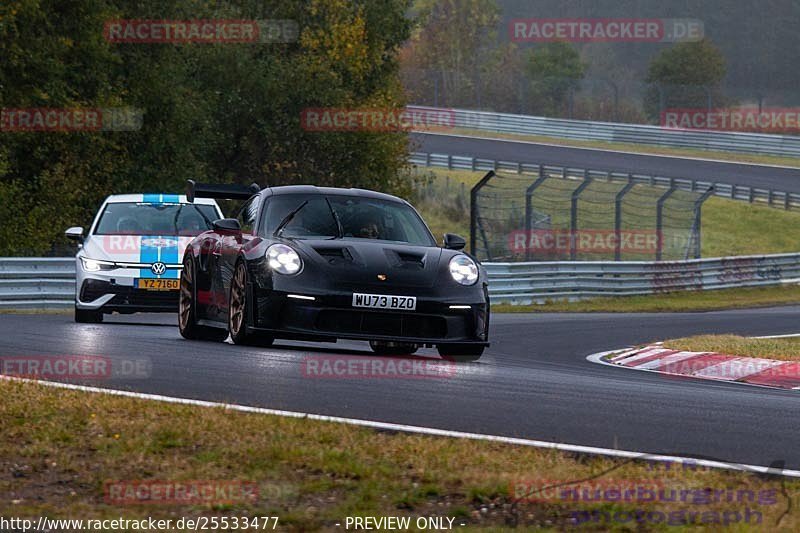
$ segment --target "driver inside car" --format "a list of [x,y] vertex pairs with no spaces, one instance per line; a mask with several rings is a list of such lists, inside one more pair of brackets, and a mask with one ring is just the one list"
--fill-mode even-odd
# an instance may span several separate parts
[[355,237],[371,239],[381,239],[383,236],[383,232],[381,228],[381,221],[373,212],[361,218],[361,219],[357,225],[359,227]]
[[117,223],[117,232],[120,234],[128,234],[137,235],[142,232],[142,227],[134,218],[125,216],[121,217]]

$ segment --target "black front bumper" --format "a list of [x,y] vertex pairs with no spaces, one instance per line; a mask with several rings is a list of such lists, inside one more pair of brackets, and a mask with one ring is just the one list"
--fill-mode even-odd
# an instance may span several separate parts
[[178,312],[179,291],[149,291],[93,279],[86,279],[81,287],[80,298],[81,302],[90,302],[108,294],[115,295],[108,303],[104,304],[100,310],[105,313],[118,312],[122,313],[145,312]]
[[392,341],[434,345],[445,344],[470,344],[488,346],[488,307],[485,303],[471,304],[469,309],[449,309],[455,303],[443,302],[418,297],[416,311],[399,311],[352,307],[352,292],[329,295],[313,295],[314,301],[289,298],[289,293],[271,290],[256,290],[258,304],[254,307],[252,321],[254,331],[267,333],[276,337],[322,341],[334,341],[338,339]]

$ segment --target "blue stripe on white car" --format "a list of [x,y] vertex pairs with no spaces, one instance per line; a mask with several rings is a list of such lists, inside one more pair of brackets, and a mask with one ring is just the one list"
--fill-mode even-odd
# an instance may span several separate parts
[[[179,255],[179,241],[177,237],[145,236],[141,239],[140,256],[140,263],[149,264],[161,262],[167,265],[172,264],[177,264]],[[155,278],[176,279],[180,276],[178,270],[168,270],[162,275],[155,275],[149,267],[140,269],[140,277],[151,279]]]
[[143,203],[153,204],[174,203],[180,203],[179,195],[173,194],[143,194]]
[[[156,236],[143,236],[141,241],[140,252],[140,263],[151,264],[161,262],[167,265],[178,263],[178,248],[179,242],[177,238]],[[176,194],[162,194],[142,194],[142,203],[153,204],[180,203],[180,196]],[[176,279],[180,276],[178,270],[168,270],[162,275],[155,275],[150,268],[142,268],[140,271],[140,278],[146,278],[151,279],[155,278]]]

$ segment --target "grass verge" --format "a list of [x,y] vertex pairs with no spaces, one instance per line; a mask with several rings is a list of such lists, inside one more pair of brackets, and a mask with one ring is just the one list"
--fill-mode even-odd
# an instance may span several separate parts
[[716,352],[728,355],[763,358],[793,361],[800,360],[800,337],[791,337],[767,339],[752,338],[729,334],[722,335],[703,335],[664,341],[665,347],[681,350],[705,352]]
[[753,204],[716,197],[712,197],[707,200],[702,209],[702,236],[701,247],[702,257],[716,257],[784,253],[792,253],[800,251],[800,211],[789,211],[758,204]]
[[[454,529],[530,527],[559,530],[580,522],[588,530],[629,530],[632,524],[619,522],[612,513],[653,511],[671,514],[673,522],[707,524],[737,513],[740,519],[733,524],[740,527],[747,507],[756,523],[794,530],[800,527],[798,512],[785,513],[800,493],[800,481],[759,477],[746,473],[643,461],[624,461],[495,443],[382,432],[348,425],[146,401],[131,398],[57,389],[34,384],[0,380],[2,427],[0,434],[0,504],[4,516],[95,519],[123,517],[127,519],[278,515],[279,530],[342,530],[334,525],[351,516],[442,516],[455,518]],[[222,504],[140,503],[128,505],[107,501],[104,487],[106,482],[205,480],[253,482],[258,488],[256,499]],[[515,494],[529,499],[529,489],[547,479],[576,489],[575,480],[591,479],[606,490],[616,484],[658,486],[672,490],[745,492],[744,500],[717,500],[701,504],[681,498],[673,502],[628,500],[605,496],[603,503],[554,503],[552,493],[548,502],[514,502]],[[646,520],[634,526],[643,531],[663,527]]]
[[796,158],[784,156],[775,156],[759,154],[748,154],[708,150],[676,148],[639,144],[598,141],[590,141],[543,136],[493,132],[484,130],[475,130],[463,128],[431,130],[436,133],[524,141],[557,145],[568,147],[590,148],[658,155],[708,159],[716,159],[721,161],[736,162],[796,167],[800,168],[800,158]]
[[576,302],[552,301],[538,305],[519,305],[497,304],[492,306],[492,312],[613,312],[617,313],[634,312],[695,312],[743,308],[765,307],[800,303],[800,285],[787,285],[783,286],[760,288],[750,288],[676,292],[642,296],[595,298]]

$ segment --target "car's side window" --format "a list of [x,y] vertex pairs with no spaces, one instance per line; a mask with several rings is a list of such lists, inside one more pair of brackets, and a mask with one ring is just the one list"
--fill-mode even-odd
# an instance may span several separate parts
[[270,196],[264,198],[264,203],[260,219],[258,223],[259,234],[264,235],[266,234],[267,226],[269,218]]
[[248,200],[242,207],[237,215],[237,218],[241,227],[241,231],[246,234],[253,234],[256,223],[256,219],[258,212],[259,201],[260,196],[256,195]]

